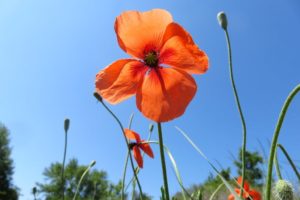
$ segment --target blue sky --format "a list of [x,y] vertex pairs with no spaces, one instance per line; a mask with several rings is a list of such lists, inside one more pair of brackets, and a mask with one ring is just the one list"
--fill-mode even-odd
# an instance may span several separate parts
[[[267,151],[281,107],[288,94],[300,81],[299,37],[300,33],[300,3],[296,0],[237,1],[195,0],[180,1],[168,0],[111,0],[107,1],[49,0],[42,1],[0,0],[0,121],[6,125],[11,133],[12,156],[15,167],[14,183],[20,188],[24,200],[32,199],[30,192],[35,183],[44,181],[43,170],[53,162],[62,161],[63,151],[63,122],[66,117],[71,119],[67,159],[78,157],[80,164],[88,164],[92,159],[97,161],[96,168],[107,171],[109,179],[116,183],[121,177],[126,148],[118,126],[112,118],[93,97],[95,74],[114,60],[128,57],[118,46],[113,27],[116,16],[127,10],[145,11],[155,8],[163,8],[172,13],[174,19],[189,31],[200,48],[206,51],[210,59],[210,69],[205,75],[195,76],[198,86],[198,92],[182,117],[163,125],[165,143],[173,153],[182,175],[185,186],[204,181],[211,170],[209,166],[173,127],[178,126],[185,130],[213,162],[218,161],[223,167],[232,166],[231,151],[235,156],[241,143],[241,126],[235,105],[228,74],[227,53],[224,33],[217,23],[216,16],[218,12],[224,10],[229,17],[229,32],[231,37],[233,52],[234,73],[248,128],[248,150],[261,150],[258,141],[261,141]],[[299,159],[300,123],[300,97],[296,96],[287,115],[279,140],[296,160]],[[158,147],[153,145],[155,160],[146,159],[144,168],[140,174],[140,178],[144,191],[158,199],[159,191],[162,182]],[[130,114],[135,113],[133,128],[145,138],[151,121],[144,118],[135,106],[135,97],[111,107],[125,125],[127,125]],[[170,190],[172,194],[180,189],[168,162]],[[281,155],[285,178],[296,179]],[[156,131],[152,137],[157,138]],[[232,167],[233,175],[237,174]]]

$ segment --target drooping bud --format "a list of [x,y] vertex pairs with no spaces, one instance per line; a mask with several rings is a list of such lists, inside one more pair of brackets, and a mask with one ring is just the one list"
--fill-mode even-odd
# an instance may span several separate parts
[[217,16],[218,21],[221,27],[225,30],[227,30],[228,23],[226,15],[223,11],[221,12],[219,12]]
[[98,101],[102,102],[102,97],[96,92],[94,92],[94,96]]
[[293,200],[294,193],[292,184],[285,180],[278,180],[276,184],[275,185],[274,191],[276,200]]
[[69,128],[70,122],[70,121],[67,117],[64,122],[64,127],[65,133],[67,133]]

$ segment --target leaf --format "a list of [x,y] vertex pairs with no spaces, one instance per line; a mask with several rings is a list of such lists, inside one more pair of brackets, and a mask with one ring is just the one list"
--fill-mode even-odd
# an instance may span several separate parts
[[186,139],[199,154],[207,161],[212,168],[217,174],[221,179],[230,192],[233,194],[236,200],[242,200],[236,193],[235,191],[229,183],[220,173],[217,169],[201,150],[197,147],[194,143],[187,135],[183,130],[177,127],[175,127]]

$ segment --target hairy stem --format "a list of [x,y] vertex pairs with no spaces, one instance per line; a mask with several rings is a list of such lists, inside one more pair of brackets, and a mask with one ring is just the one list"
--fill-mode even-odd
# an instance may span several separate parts
[[[235,84],[233,73],[232,55],[231,46],[230,40],[227,28],[226,27],[225,32],[228,49],[229,68],[230,72],[230,77],[232,85],[233,93],[234,91],[235,100],[239,113],[242,124],[243,131],[242,146],[242,180],[241,187],[244,188],[245,176],[245,161],[247,134],[246,128],[246,124],[242,110],[239,99],[237,90]],[[243,190],[241,190],[240,196],[241,198],[243,194]]]
[[280,113],[273,137],[272,141],[271,146],[268,164],[268,170],[267,174],[266,187],[265,200],[270,200],[271,196],[271,191],[272,177],[273,163],[276,150],[277,143],[279,135],[285,116],[289,106],[291,102],[295,96],[300,90],[300,84],[294,88],[287,98],[284,104]]
[[[122,124],[118,118],[107,106],[103,101],[101,96],[97,93],[95,91],[94,95],[96,98],[110,114],[111,114],[118,124],[123,134],[124,139],[126,143],[128,150],[130,151],[129,143],[125,135],[124,128]],[[133,154],[129,153],[129,158],[132,170],[134,174],[139,189],[140,195],[141,200],[143,199],[143,194],[142,190],[137,174],[136,174],[134,165],[132,155]]]

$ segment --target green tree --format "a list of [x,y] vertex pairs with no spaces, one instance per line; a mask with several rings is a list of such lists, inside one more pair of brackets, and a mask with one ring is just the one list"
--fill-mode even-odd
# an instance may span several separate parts
[[[263,176],[263,172],[261,168],[261,164],[263,163],[263,159],[261,155],[257,152],[254,152],[246,151],[245,162],[246,160],[246,165],[245,180],[247,180],[253,187],[260,186],[261,186],[260,182]],[[240,148],[239,156],[238,160],[235,160],[234,163],[237,167],[238,169],[238,173],[241,177],[242,171],[242,152]]]
[[[107,179],[107,175],[105,171],[92,170],[87,174],[82,182],[77,195],[77,199],[84,200],[98,200],[102,199],[115,200],[120,199],[121,185],[120,181],[117,185],[110,183]],[[46,168],[43,174],[46,179],[46,183],[37,183],[37,190],[39,194],[43,196],[47,200],[55,200],[62,199],[62,191],[61,193],[63,187],[61,177],[62,163],[54,163],[48,168]],[[65,200],[72,200],[81,176],[88,166],[83,165],[79,165],[77,159],[71,159],[65,168]]]
[[13,160],[10,158],[11,154],[11,149],[9,146],[9,132],[7,128],[1,124],[0,125],[0,200],[14,200],[18,199],[18,189],[13,185],[12,180],[13,172],[14,174],[13,167]]

